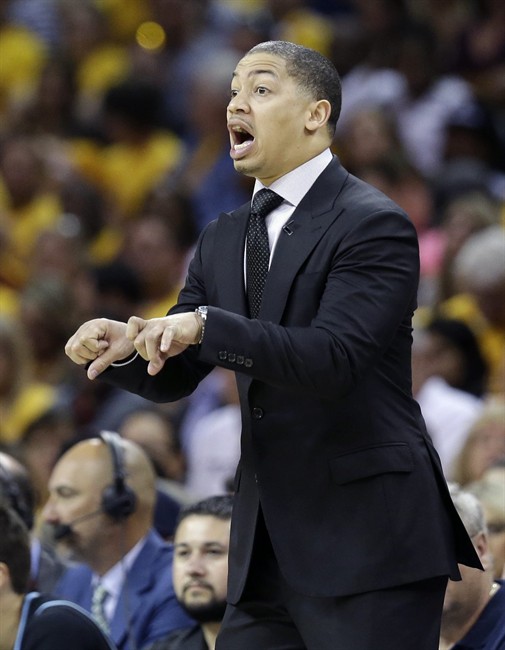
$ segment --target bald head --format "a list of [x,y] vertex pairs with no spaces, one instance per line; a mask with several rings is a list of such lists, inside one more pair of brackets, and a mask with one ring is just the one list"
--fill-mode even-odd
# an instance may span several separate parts
[[44,520],[55,527],[67,527],[69,531],[62,540],[74,555],[98,571],[108,569],[125,553],[129,551],[152,528],[154,507],[156,495],[154,470],[144,451],[136,444],[116,437],[116,444],[120,453],[121,472],[125,485],[135,493],[135,502],[132,514],[117,517],[104,508],[104,491],[110,487],[116,488],[113,447],[100,438],[81,441],[66,452],[55,465],[49,483],[49,498],[44,509]]
[[[57,475],[62,471],[74,474],[75,480],[82,489],[92,494],[102,495],[104,488],[114,483],[115,475],[113,451],[101,438],[93,438],[79,442],[67,451],[60,459],[54,468],[53,475]],[[122,439],[116,436],[121,457],[120,461],[124,475],[125,482],[136,494],[139,507],[146,508],[152,510],[155,499],[155,476],[152,465],[147,456],[140,446],[133,442]]]

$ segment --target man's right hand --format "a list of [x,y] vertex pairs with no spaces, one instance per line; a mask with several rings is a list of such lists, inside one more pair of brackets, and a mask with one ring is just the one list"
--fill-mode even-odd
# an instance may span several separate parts
[[78,329],[68,341],[65,347],[65,351],[68,357],[78,365],[83,365],[91,363],[87,371],[88,379],[94,379],[114,362],[122,360],[135,352],[134,344],[126,337],[127,323],[101,318],[88,321],[82,325]]

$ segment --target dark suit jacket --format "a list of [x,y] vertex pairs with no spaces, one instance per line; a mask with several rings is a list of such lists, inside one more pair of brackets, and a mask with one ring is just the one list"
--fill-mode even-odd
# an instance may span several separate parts
[[14,649],[20,650],[114,650],[115,646],[104,635],[88,614],[70,602],[57,601],[53,598],[41,595],[36,592],[31,592],[25,599],[18,633]]
[[166,639],[156,642],[146,650],[210,650],[205,640],[202,629],[199,624],[198,625],[189,630],[176,632]]
[[[124,583],[114,615],[110,625],[110,635],[119,650],[132,650],[136,647],[140,650],[157,639],[167,636],[172,631],[194,625],[194,621],[185,614],[176,600],[173,588],[171,572],[173,551],[171,547],[163,542],[157,533],[151,531],[145,544],[132,566]],[[91,611],[92,585],[92,571],[85,565],[79,565],[68,570],[57,586],[57,594],[81,606],[87,611]],[[135,638],[135,646],[131,643],[130,634]]]
[[202,234],[175,312],[192,311],[197,305],[210,305],[203,343],[168,361],[159,376],[148,377],[143,359],[106,371],[104,379],[157,401],[169,401],[190,393],[214,364],[237,371],[243,423],[241,459],[237,474],[230,554],[229,600],[239,600],[247,574],[259,503],[283,574],[294,589],[311,596],[338,596],[374,590],[442,575],[459,576],[457,562],[481,566],[449,496],[438,457],[427,435],[419,407],[411,396],[411,318],[416,305],[418,278],[418,249],[415,228],[399,207],[378,191],[349,174],[335,157],[301,202],[280,237],[271,264],[258,320],[249,320],[244,289],[243,262],[248,205],[218,218]]

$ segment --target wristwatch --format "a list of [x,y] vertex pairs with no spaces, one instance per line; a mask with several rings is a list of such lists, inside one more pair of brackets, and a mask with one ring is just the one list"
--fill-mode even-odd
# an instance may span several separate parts
[[201,321],[201,331],[199,340],[198,345],[202,343],[204,335],[208,312],[208,306],[199,306],[194,312],[200,317]]

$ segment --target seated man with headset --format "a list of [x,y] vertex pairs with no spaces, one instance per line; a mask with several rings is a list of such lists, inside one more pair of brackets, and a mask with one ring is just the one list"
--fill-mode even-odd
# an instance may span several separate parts
[[155,476],[150,462],[141,448],[111,432],[102,432],[100,437],[81,441],[67,451],[56,464],[49,481],[49,498],[43,510],[44,521],[53,526],[55,538],[81,564],[68,570],[56,587],[56,593],[88,610],[121,650],[140,650],[172,631],[190,626],[192,622],[179,606],[174,593],[171,575],[173,551],[153,529],[153,515],[155,500]]

